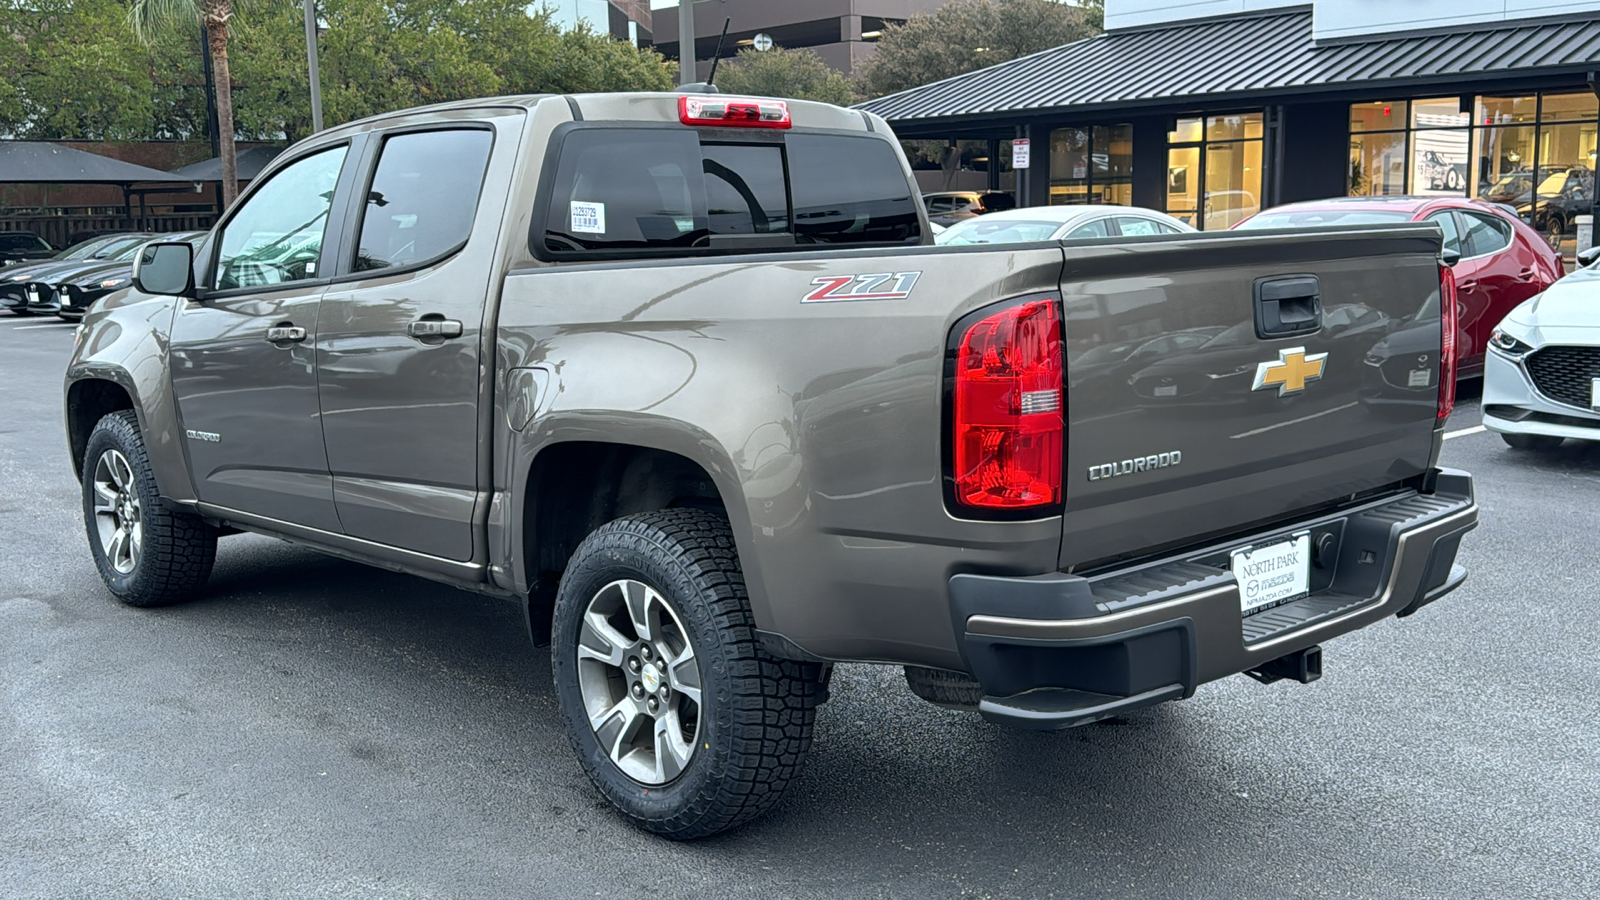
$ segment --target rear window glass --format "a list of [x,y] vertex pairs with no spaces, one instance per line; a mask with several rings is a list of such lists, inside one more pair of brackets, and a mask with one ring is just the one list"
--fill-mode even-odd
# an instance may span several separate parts
[[536,247],[548,259],[617,258],[870,244],[912,244],[920,242],[919,197],[912,192],[892,145],[876,138],[833,135],[754,135],[747,140],[704,139],[698,131],[654,128],[578,127],[565,134],[549,187],[542,236],[536,236]]
[[1411,213],[1376,210],[1349,210],[1323,209],[1319,210],[1269,212],[1260,214],[1243,222],[1236,227],[1241,230],[1306,227],[1340,225],[1383,224],[1410,221]]

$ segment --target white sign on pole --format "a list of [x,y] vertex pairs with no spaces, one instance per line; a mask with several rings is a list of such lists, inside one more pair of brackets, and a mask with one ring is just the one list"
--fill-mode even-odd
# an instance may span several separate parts
[[1030,157],[1030,139],[1013,139],[1012,144],[1012,169],[1029,169]]

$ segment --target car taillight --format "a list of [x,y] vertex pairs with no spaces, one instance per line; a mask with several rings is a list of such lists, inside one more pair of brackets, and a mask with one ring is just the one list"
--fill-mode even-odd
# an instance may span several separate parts
[[1458,304],[1456,280],[1452,268],[1446,265],[1440,265],[1441,349],[1437,418],[1442,420],[1452,414],[1455,398],[1458,358],[1457,334],[1458,324]]
[[1057,297],[1028,300],[981,319],[962,334],[956,353],[952,407],[952,455],[955,501],[962,506],[992,510],[1013,510],[1051,506],[1061,503],[1064,437],[1063,358]]
[[743,127],[788,129],[793,126],[786,101],[766,99],[711,96],[686,96],[679,97],[680,121],[686,125],[698,126]]

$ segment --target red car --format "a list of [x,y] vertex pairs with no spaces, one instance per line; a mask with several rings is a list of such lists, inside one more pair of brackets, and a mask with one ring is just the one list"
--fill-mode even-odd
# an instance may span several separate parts
[[1413,221],[1436,222],[1445,233],[1445,249],[1461,256],[1454,268],[1460,305],[1459,371],[1462,376],[1481,375],[1489,337],[1502,318],[1522,302],[1543,291],[1566,273],[1562,262],[1543,236],[1504,207],[1461,197],[1350,197],[1290,204],[1264,211],[1233,226],[1238,229],[1298,228],[1317,226],[1372,224]]

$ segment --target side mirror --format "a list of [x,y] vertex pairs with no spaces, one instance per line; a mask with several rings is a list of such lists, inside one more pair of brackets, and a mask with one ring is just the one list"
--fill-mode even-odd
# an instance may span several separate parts
[[165,243],[152,243],[142,248],[135,260],[132,277],[134,286],[143,293],[192,298],[196,296],[193,277],[193,248],[189,243],[169,242]]
[[1580,266],[1586,267],[1594,264],[1600,257],[1600,246],[1596,246],[1583,251],[1577,254],[1577,260]]
[[1446,248],[1442,250],[1440,258],[1444,266],[1453,267],[1461,261],[1461,255],[1459,250],[1453,250]]

